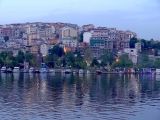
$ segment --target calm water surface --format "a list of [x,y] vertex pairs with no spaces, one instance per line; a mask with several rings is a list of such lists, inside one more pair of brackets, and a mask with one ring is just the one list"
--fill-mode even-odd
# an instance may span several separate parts
[[104,75],[72,75],[50,74],[7,74],[1,73],[0,78],[0,120],[8,120],[12,119],[19,120],[25,119],[26,120],[42,120],[46,119],[48,120],[59,119],[59,120],[63,119],[68,120],[73,119],[82,120],[99,120],[103,119],[108,120],[160,120],[160,76],[142,75],[110,75],[112,74]]

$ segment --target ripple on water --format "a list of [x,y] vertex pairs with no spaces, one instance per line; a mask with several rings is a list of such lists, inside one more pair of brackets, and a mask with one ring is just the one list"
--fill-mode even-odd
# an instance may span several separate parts
[[[0,78],[0,118],[6,120],[4,119],[9,119],[44,120],[54,120],[52,119],[64,120],[62,119],[68,120],[72,119],[79,120],[83,119],[90,120],[98,120],[102,119],[106,120],[122,120],[145,119],[149,118],[148,115],[148,110],[152,110],[155,117],[160,117],[155,113],[160,113],[160,84],[154,80],[151,82],[149,77],[145,77],[145,81],[142,77],[144,76],[139,76],[139,80],[136,80],[138,76],[132,76],[128,75],[124,76],[112,75],[87,76],[83,75],[82,76],[74,75],[67,75],[62,77],[61,74],[55,74],[54,76],[48,75],[34,75],[28,77],[23,75],[16,76],[12,75],[17,78],[15,79],[10,75],[5,77],[3,74],[3,83]],[[5,80],[7,77],[7,81]]]

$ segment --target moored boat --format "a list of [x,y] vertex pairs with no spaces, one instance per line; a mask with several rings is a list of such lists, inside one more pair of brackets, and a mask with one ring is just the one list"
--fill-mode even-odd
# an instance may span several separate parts
[[70,74],[72,72],[71,69],[66,69],[65,72],[65,74]]
[[35,73],[40,73],[40,70],[39,69],[35,69],[34,72]]
[[75,70],[74,69],[73,74],[78,74],[78,72],[79,71]]
[[55,70],[53,69],[48,69],[48,73],[55,73]]
[[18,67],[14,67],[13,72],[14,73],[19,73],[20,72],[20,68]]
[[24,68],[22,72],[24,73],[28,73],[30,71],[26,68]]
[[6,73],[7,69],[6,66],[3,66],[1,69],[2,74],[3,73]]
[[155,73],[156,75],[160,75],[160,69],[156,69]]
[[100,70],[96,70],[96,74],[99,74],[97,75],[102,74],[102,71]]
[[42,66],[40,70],[40,73],[47,73],[47,67],[44,62],[43,64],[42,62]]
[[79,72],[79,74],[84,74],[84,70],[82,69],[80,69]]
[[87,74],[90,74],[91,73],[88,69],[87,72]]
[[34,72],[34,68],[32,67],[30,67],[29,72],[29,73],[33,73]]

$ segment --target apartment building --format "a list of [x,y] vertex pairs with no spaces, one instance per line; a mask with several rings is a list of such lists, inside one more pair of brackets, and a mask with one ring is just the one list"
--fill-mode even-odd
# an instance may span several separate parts
[[94,28],[94,25],[93,24],[89,24],[87,25],[83,25],[82,27],[84,31],[88,31]]
[[77,35],[77,30],[74,29],[70,27],[63,27],[61,30],[62,34],[61,36],[62,40],[64,38],[71,37],[69,38],[77,37],[78,33]]
[[137,63],[138,54],[137,49],[133,48],[126,48],[123,50],[125,51],[123,52],[128,54],[130,59],[131,59],[134,64],[138,64]]
[[84,32],[83,35],[83,42],[89,43],[90,40],[92,36],[92,33],[90,32]]
[[2,28],[2,32],[3,36],[6,36],[13,37],[13,31],[14,33],[13,29],[9,28]]
[[142,50],[141,51],[142,45],[139,41],[138,43],[135,43],[135,50],[136,48],[138,52],[141,52]]
[[40,53],[43,55],[41,56],[45,56],[49,54],[49,49],[53,48],[54,45],[52,45],[44,43],[44,45],[43,43],[40,47]]
[[59,46],[60,44],[60,47],[77,47],[78,43],[78,40],[69,38],[65,38],[63,39],[59,39],[58,42]]
[[3,37],[3,30],[4,29],[0,28],[0,37]]
[[108,28],[104,27],[97,27],[99,28],[95,28],[91,30],[92,35],[91,39],[95,39],[104,40],[104,48],[109,50],[110,51],[114,50],[113,49],[113,43],[114,39],[112,39],[110,34],[111,34]]
[[77,51],[78,51],[83,55],[85,51],[85,50],[89,48],[89,43],[85,42],[79,42],[78,44]]
[[90,43],[89,43],[91,51],[92,50],[94,58],[95,58],[99,59],[103,52],[105,48],[105,40],[101,39],[90,39]]

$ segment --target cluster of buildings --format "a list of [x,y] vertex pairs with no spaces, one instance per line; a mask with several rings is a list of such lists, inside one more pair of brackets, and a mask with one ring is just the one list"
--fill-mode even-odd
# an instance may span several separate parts
[[112,28],[100,27],[94,28],[91,24],[89,31],[84,32],[83,39],[84,42],[88,42],[90,47],[92,50],[94,54],[94,57],[99,58],[104,49],[108,49],[106,50],[116,52],[120,50],[124,50],[125,48],[129,48],[129,43],[130,39],[134,37],[136,38],[137,36],[137,34],[133,32],[126,30],[128,31],[117,30],[116,28]]
[[[56,44],[58,44],[63,47],[65,46],[68,47],[68,50],[72,49],[73,50],[78,46],[78,42],[77,38],[81,31],[81,29],[78,25],[74,24],[66,23],[48,23],[37,22],[33,23],[30,23],[14,24],[0,25],[0,51],[8,50],[12,50],[15,56],[17,54],[19,50],[23,50],[26,49],[32,53],[37,55],[40,54],[44,56],[45,56],[50,53],[48,53],[49,49],[53,47]],[[7,36],[9,37],[9,40],[5,41],[4,37]]]
[[[103,52],[105,48],[109,51],[117,52],[122,50],[125,51],[125,49],[129,49],[129,42],[131,38],[136,37],[137,37],[137,34],[131,31],[127,30],[128,31],[117,30],[116,28],[98,27],[93,27],[95,26],[91,24],[87,25],[84,25],[81,27],[75,24],[65,23],[48,23],[36,22],[34,23],[10,24],[4,25],[0,25],[0,51],[7,50],[12,50],[14,55],[17,55],[18,51],[21,50],[27,50],[34,54],[45,56],[50,53],[49,52],[49,48],[50,50],[54,45],[59,44],[60,47],[67,48],[67,50],[70,50],[74,52],[79,50],[81,54],[84,54],[85,49],[86,49],[90,48],[93,52],[95,58],[99,59]],[[5,41],[4,39],[5,35],[9,37],[9,40]],[[83,42],[79,42],[83,33]],[[137,50],[140,49],[137,44]]]

